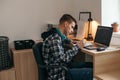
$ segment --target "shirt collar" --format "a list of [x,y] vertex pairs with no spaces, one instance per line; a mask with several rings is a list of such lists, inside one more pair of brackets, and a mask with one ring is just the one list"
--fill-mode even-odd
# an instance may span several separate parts
[[62,40],[66,39],[66,36],[61,32],[59,28],[56,28],[57,32],[61,38]]

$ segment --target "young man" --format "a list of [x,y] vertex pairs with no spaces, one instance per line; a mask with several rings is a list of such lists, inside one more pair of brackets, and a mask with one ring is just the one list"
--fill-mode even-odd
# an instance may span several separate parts
[[[42,35],[43,41],[44,39],[43,44],[43,55],[45,64],[50,65],[63,65],[69,63],[76,54],[77,56],[77,54],[80,49],[78,45],[74,45],[66,36],[67,36],[72,33],[73,33],[73,30],[76,24],[76,20],[70,15],[68,14],[64,14],[59,21],[59,25],[58,28],[54,28],[47,32],[44,32]],[[82,69],[76,68],[70,70],[74,80],[76,79],[77,80],[92,80],[92,69],[87,69],[87,70],[86,72],[86,69]],[[61,68],[54,68],[50,69],[47,69],[48,73],[48,79],[46,80],[63,80],[67,79],[65,77],[65,71]],[[86,74],[88,70],[91,73],[88,75],[86,76]],[[88,76],[89,78],[90,79],[83,78],[83,77],[87,77]],[[83,70],[85,74],[82,74],[83,73]],[[82,75],[81,77],[81,73]],[[75,76],[77,77],[74,77]]]

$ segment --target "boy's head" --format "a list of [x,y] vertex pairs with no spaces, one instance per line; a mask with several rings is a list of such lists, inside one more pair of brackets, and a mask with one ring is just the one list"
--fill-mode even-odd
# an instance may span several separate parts
[[60,27],[62,30],[63,34],[67,35],[66,36],[72,33],[73,33],[75,26],[77,22],[76,22],[75,18],[68,14],[65,14],[60,18],[59,23]]

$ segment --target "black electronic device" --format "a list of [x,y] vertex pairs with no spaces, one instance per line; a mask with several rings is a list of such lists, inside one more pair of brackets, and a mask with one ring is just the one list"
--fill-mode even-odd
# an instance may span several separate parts
[[98,26],[95,38],[94,42],[96,42],[100,44],[102,44],[108,46],[109,46],[112,35],[113,31],[113,28],[112,27],[104,26]]
[[104,47],[105,48],[109,46],[112,35],[113,31],[113,28],[111,27],[102,26],[98,26],[95,37],[94,42],[89,45],[83,47],[90,50],[96,49],[100,47]]
[[18,40],[14,41],[14,46],[16,50],[27,49],[31,49],[32,47],[35,43],[32,39],[27,39],[29,40]]
[[103,47],[99,47],[95,50],[99,51],[103,51],[107,48]]

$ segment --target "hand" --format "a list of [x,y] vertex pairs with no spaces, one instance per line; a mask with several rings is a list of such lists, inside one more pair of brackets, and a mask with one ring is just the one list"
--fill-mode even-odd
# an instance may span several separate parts
[[73,48],[73,44],[65,44],[63,45],[65,49],[72,49]]
[[78,41],[74,42],[81,48],[85,47],[84,46],[85,41],[83,40]]

